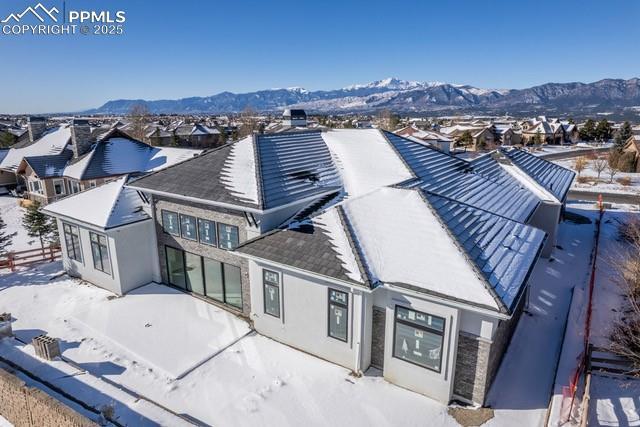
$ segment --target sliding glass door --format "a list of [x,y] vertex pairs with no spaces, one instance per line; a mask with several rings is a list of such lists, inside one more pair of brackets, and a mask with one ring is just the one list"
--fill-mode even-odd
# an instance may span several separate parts
[[183,251],[166,246],[166,257],[168,280],[170,284],[183,289],[187,289],[185,277],[185,272],[183,255]]
[[206,295],[220,302],[225,302],[224,297],[224,286],[222,272],[222,263],[217,261],[205,258],[204,261],[204,267],[206,287]]
[[205,296],[205,293],[203,275],[202,258],[199,256],[185,251],[186,276],[187,280],[187,289],[199,295]]

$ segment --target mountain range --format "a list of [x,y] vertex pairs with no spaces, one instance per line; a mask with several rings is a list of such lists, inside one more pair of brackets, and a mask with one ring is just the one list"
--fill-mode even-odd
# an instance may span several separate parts
[[107,101],[102,107],[83,112],[89,114],[127,114],[135,104],[145,104],[152,113],[162,114],[237,113],[248,107],[260,112],[279,112],[286,108],[303,108],[311,113],[369,113],[385,109],[400,113],[433,114],[480,112],[500,114],[514,114],[534,112],[588,114],[598,113],[613,114],[637,114],[640,110],[640,79],[605,79],[591,83],[550,83],[523,89],[483,89],[472,86],[437,82],[404,81],[394,77],[365,84],[349,86],[341,89],[312,91],[297,87],[263,90],[246,93],[221,92],[215,95],[203,97],[192,97],[175,100],[158,100],[126,99]]

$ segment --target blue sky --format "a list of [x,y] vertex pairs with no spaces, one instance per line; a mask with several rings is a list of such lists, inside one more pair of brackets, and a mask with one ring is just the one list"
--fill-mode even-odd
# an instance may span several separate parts
[[[305,1],[247,0],[219,1],[66,0],[66,9],[126,11],[125,35],[117,36],[0,36],[1,69],[0,113],[75,111],[98,106],[110,99],[129,98],[162,99],[210,95],[223,91],[242,92],[275,87],[301,86],[311,90],[336,88],[393,76],[408,80],[443,81],[492,88],[520,88],[547,82],[592,81],[607,77],[624,78],[640,76],[640,25],[640,1],[503,1],[495,0],[437,1]],[[1,0],[0,19],[39,1]],[[62,0],[41,0],[44,6],[61,8]]]

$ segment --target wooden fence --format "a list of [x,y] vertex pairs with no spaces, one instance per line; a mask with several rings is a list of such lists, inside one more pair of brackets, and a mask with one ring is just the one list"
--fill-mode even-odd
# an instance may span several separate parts
[[10,252],[6,255],[0,257],[0,269],[7,268],[11,271],[15,271],[16,267],[25,266],[45,261],[52,262],[60,258],[61,258],[61,248],[57,245],[53,245],[42,248],[32,249],[27,250]]

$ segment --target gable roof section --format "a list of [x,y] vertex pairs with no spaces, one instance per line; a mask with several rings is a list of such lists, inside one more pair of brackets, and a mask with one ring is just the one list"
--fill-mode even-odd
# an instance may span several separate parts
[[[23,162],[29,165],[40,180],[41,179],[55,177],[62,177],[66,164],[73,155],[72,151],[67,149],[62,151],[60,154],[56,155],[36,156],[24,157]],[[18,169],[19,172],[23,170],[22,164]]]
[[552,194],[562,203],[565,199],[575,176],[575,172],[519,149],[503,149],[501,151],[506,156],[519,168]]
[[[72,219],[104,229],[109,229],[145,220],[150,218],[144,210],[144,202],[135,190],[124,187],[128,177],[123,177],[119,179],[65,198],[44,207],[43,211],[54,216],[60,216]],[[91,205],[91,209],[85,208]]]
[[14,171],[17,169],[24,157],[45,156],[59,155],[66,147],[69,142],[71,134],[69,127],[63,126],[56,128],[48,129],[44,135],[39,139],[33,142],[26,143],[18,148],[15,146],[11,148],[0,164],[0,169]]
[[302,132],[295,133],[260,135],[255,135],[255,141],[257,160],[257,172],[259,179],[263,208],[267,209],[283,205],[312,196],[338,190],[341,185],[339,173],[333,162],[330,152],[324,141],[320,132]]

